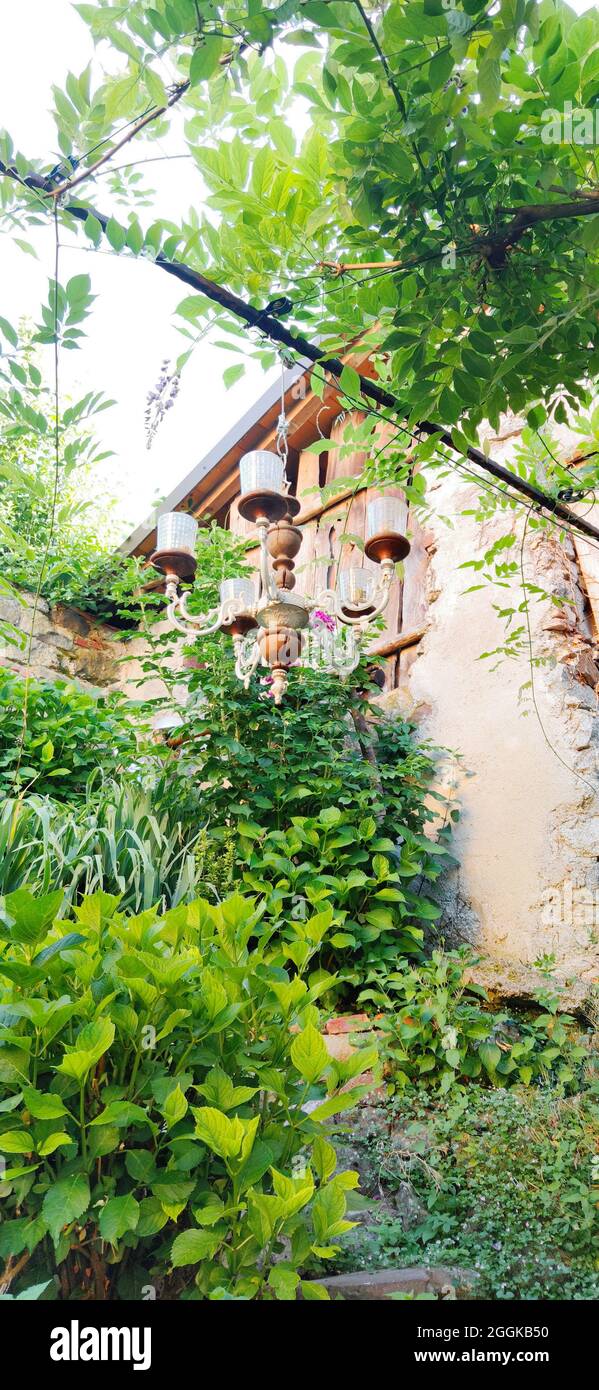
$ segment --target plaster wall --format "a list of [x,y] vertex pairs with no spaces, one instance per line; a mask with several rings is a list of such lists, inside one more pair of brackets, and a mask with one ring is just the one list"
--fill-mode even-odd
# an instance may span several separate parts
[[[447,876],[440,889],[447,937],[475,942],[495,963],[497,976],[525,993],[537,973],[529,968],[545,954],[556,958],[558,979],[583,991],[599,976],[599,731],[595,626],[577,554],[569,537],[561,544],[555,531],[527,530],[522,556],[525,580],[568,602],[564,607],[529,593],[532,673],[525,612],[518,614],[512,626],[524,629],[515,655],[481,659],[483,654],[505,645],[508,628],[497,610],[521,605],[523,595],[520,572],[504,589],[487,584],[468,595],[464,591],[481,580],[474,570],[460,568],[467,561],[480,558],[498,536],[511,529],[516,539],[505,558],[520,565],[525,507],[481,521],[462,513],[476,506],[479,489],[452,471],[431,488],[433,519],[428,538],[429,627],[400,689],[383,698],[388,707],[420,712],[422,732],[438,745],[456,751],[441,760],[440,783],[461,810],[453,841],[459,867]],[[492,440],[492,455],[509,464],[513,449],[512,440]]]

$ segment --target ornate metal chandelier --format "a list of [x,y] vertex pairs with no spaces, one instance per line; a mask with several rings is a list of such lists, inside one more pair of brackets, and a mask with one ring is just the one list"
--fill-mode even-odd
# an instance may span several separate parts
[[295,593],[295,559],[302,545],[302,532],[293,522],[301,508],[298,499],[289,495],[285,472],[285,448],[278,453],[262,450],[247,453],[240,461],[241,493],[238,512],[255,526],[260,548],[260,563],[258,579],[247,577],[222,580],[219,605],[203,616],[188,612],[188,594],[179,592],[180,582],[193,580],[198,522],[186,512],[163,513],[157,525],[157,547],[151,563],[164,573],[169,619],[174,627],[189,637],[205,637],[219,630],[233,638],[236,674],[246,687],[260,664],[270,668],[270,694],[278,706],[287,690],[289,668],[296,664],[347,676],[359,664],[361,640],[369,623],[386,609],[395,575],[395,563],[406,556],[411,546],[400,528],[401,504],[398,498],[381,496],[373,499],[367,507],[365,554],[380,565],[379,572],[354,566],[340,572],[338,589],[323,588],[313,599]]

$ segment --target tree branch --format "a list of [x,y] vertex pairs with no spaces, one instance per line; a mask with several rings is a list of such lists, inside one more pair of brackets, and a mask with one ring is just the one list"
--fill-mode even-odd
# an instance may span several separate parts
[[[543,222],[595,214],[599,212],[599,192],[576,195],[574,201],[549,203],[525,206],[518,209],[512,209],[514,215],[509,223],[496,234],[485,238],[480,244],[488,264],[494,268],[502,268],[507,262],[507,253],[532,226]],[[497,211],[508,211],[506,208]]]
[[52,196],[55,200],[64,194],[73,190],[105,164],[121,149],[139,134],[146,127],[174,106],[189,89],[190,85],[189,80],[177,85],[165,105],[154,108],[143,116],[107,151],[92,165],[71,178],[52,190]]
[[[226,287],[220,285],[183,263],[170,259],[158,252],[154,264],[260,332],[271,340],[289,348],[300,357],[318,365],[321,370],[339,377],[345,365],[340,358],[323,354],[322,349],[302,334],[293,332],[274,316],[240,298]],[[472,445],[462,448],[453,441],[452,433],[437,423],[424,420],[413,428],[428,435],[437,435],[439,443],[472,462],[504,484],[525,496],[539,508],[566,523],[574,529],[599,541],[599,529],[559,501],[495,461]],[[395,413],[404,414],[404,408],[398,398],[375,381],[360,375],[360,392],[362,396]],[[7,167],[0,160],[0,172],[37,191],[52,194],[52,186],[39,175],[21,176],[16,169]],[[105,233],[109,217],[92,207],[67,203],[64,210],[79,221],[86,221],[88,216],[93,215]],[[599,211],[599,197],[592,208],[583,211]]]
[[407,110],[403,96],[399,89],[391,71],[387,58],[380,44],[374,27],[360,0],[353,0],[368,32],[371,41],[381,62],[388,84],[392,92],[399,110],[405,121],[407,117]]

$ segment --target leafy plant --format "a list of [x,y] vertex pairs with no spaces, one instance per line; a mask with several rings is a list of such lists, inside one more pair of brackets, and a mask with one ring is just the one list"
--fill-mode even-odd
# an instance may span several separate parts
[[34,796],[5,800],[0,811],[0,893],[7,894],[20,887],[43,892],[62,887],[65,905],[97,890],[119,895],[121,910],[141,911],[159,903],[169,908],[196,896],[199,876],[195,845],[200,833],[193,834],[166,811],[156,812],[151,792],[126,779],[120,782],[91,774],[85,787],[85,797],[66,806],[49,798]]
[[327,944],[331,955],[324,963],[339,970],[339,980],[353,986],[367,975],[375,960],[382,965],[396,962],[402,954],[422,954],[423,921],[434,921],[441,911],[436,904],[411,889],[417,873],[434,880],[446,860],[445,850],[404,826],[401,844],[381,832],[373,815],[361,817],[355,810],[328,806],[317,817],[292,816],[289,829],[260,834],[255,825],[240,823],[240,848],[245,848],[247,867],[242,877],[245,885],[265,900],[265,929],[272,930],[272,922],[284,937],[289,917],[303,917],[312,907],[333,906],[337,928]]
[[108,773],[132,768],[141,755],[143,724],[139,707],[119,694],[93,695],[64,680],[50,681],[25,680],[7,669],[0,669],[0,790],[6,796],[18,790],[46,793],[67,802],[85,795],[87,779],[98,767]]
[[[352,1250],[337,1257],[338,1266],[443,1265],[462,1267],[475,1275],[475,1297],[502,1300],[594,1300],[599,1292],[597,1265],[597,1186],[595,1157],[598,1139],[596,1087],[566,1098],[558,1086],[484,1090],[473,1084],[465,1091],[442,1094],[412,1089],[371,1114],[372,1120],[361,1135],[352,1135],[353,1163],[371,1172],[375,1192],[386,1199],[384,1215],[377,1225],[370,1223],[368,1211],[348,1242]],[[409,1226],[391,1214],[394,1196],[404,1191],[409,1182],[419,1215]]]
[[441,1093],[449,1091],[458,1083],[472,1082],[498,1087],[522,1083],[526,1086],[556,1078],[566,1089],[580,1086],[584,1065],[592,1063],[589,1048],[582,1043],[573,1018],[559,1012],[559,994],[542,991],[543,1008],[518,1017],[485,1008],[486,992],[482,987],[467,981],[467,967],[473,963],[468,947],[449,954],[435,949],[430,960],[413,965],[401,961],[393,971],[372,970],[369,983],[358,995],[358,1003],[381,1011],[377,1023],[381,1048],[394,1088],[400,1090],[416,1084],[438,1087]]
[[134,917],[120,910],[117,898],[101,893],[82,900],[68,919],[60,918],[61,892],[36,898],[21,889],[5,898],[0,938],[0,1153],[4,1158],[0,1250],[7,1262],[3,1283],[27,1264],[27,1283],[58,1277],[62,1297],[127,1297],[156,1281],[168,1296],[286,1299],[326,1297],[324,1290],[301,1276],[307,1257],[331,1258],[345,1230],[346,1191],[357,1181],[354,1173],[335,1173],[335,1153],[326,1136],[328,1118],[350,1107],[362,1091],[340,1089],[375,1060],[372,1048],[344,1063],[331,1061],[318,1028],[317,1000],[331,982],[323,972],[311,972],[312,958],[333,927],[330,908],[297,925],[286,952],[287,970],[270,962],[267,938],[254,942],[259,915],[253,900],[235,895],[216,907],[200,900],[160,915],[156,907]]
[[[90,421],[113,404],[94,391],[65,407],[59,418],[59,452],[57,465],[54,430],[48,427],[55,417],[54,391],[43,381],[31,340],[31,331],[24,325],[18,332],[3,320],[4,335],[12,349],[6,372],[0,374],[0,458],[0,558],[4,584],[39,593],[51,604],[64,603],[80,606],[100,620],[133,629],[147,607],[155,606],[156,598],[143,592],[144,577],[140,560],[113,553],[120,536],[114,501],[101,475],[101,465],[109,454],[99,449],[90,431]],[[62,293],[74,317],[84,316],[90,300],[89,276],[74,276]]]

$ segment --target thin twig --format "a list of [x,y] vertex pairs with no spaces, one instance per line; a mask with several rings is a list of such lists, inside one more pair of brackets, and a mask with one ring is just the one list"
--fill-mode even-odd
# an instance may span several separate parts
[[171,95],[166,104],[152,109],[132,125],[121,138],[92,165],[78,174],[67,180],[52,191],[52,196],[55,202],[64,194],[71,191],[78,186],[105,164],[122,148],[138,135],[142,130],[174,106],[189,89],[191,83],[187,80],[179,85]]

